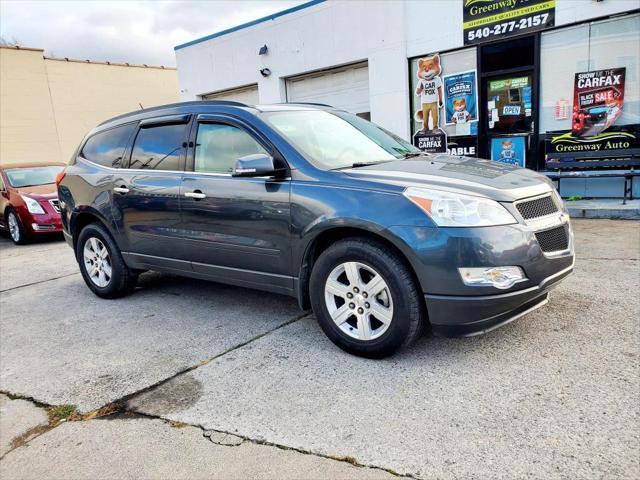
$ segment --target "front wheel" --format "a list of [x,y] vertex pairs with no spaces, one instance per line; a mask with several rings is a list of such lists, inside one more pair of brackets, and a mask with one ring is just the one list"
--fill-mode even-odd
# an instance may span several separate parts
[[15,211],[12,209],[8,211],[7,218],[7,225],[11,239],[17,245],[23,245],[27,243],[28,239],[23,225]]
[[76,246],[76,257],[85,283],[95,294],[103,298],[116,298],[127,294],[134,290],[138,275],[126,266],[118,247],[105,227],[94,222],[84,227],[78,238]]
[[423,304],[419,290],[407,263],[392,249],[378,241],[360,238],[352,238],[339,241],[331,246],[320,255],[313,268],[310,281],[310,294],[313,311],[323,331],[336,345],[352,354],[373,358],[381,358],[392,354],[398,349],[411,343],[419,337],[425,322]]

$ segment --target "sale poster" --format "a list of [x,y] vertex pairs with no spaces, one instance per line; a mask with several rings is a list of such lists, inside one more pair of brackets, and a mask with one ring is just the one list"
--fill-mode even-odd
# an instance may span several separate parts
[[572,121],[572,132],[574,136],[579,137],[595,136],[612,126],[621,115],[624,101],[625,75],[626,67],[578,73],[575,76]]
[[526,164],[526,136],[506,136],[504,137],[495,137],[491,139],[491,158],[492,160],[517,166],[524,168]]
[[477,91],[476,70],[467,71],[443,76],[445,102],[445,124],[450,125],[461,125],[473,122],[478,120],[477,109]]

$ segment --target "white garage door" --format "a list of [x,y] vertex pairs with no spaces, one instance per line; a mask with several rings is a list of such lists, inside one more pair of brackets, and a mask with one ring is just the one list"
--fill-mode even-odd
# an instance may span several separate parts
[[251,86],[207,94],[202,96],[202,100],[222,100],[235,101],[251,105],[255,105],[259,103],[258,86],[256,85],[251,85]]
[[366,63],[322,71],[311,74],[289,78],[286,82],[287,90],[287,97],[289,102],[306,102],[327,104],[359,115],[368,118],[370,110],[369,101],[368,67]]

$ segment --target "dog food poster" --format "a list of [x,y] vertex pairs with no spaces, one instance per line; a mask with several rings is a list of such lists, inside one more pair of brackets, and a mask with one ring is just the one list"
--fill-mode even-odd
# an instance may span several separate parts
[[509,136],[507,137],[495,137],[491,139],[491,158],[492,160],[517,166],[524,168],[526,164],[526,136]]
[[478,120],[477,109],[477,90],[476,71],[473,70],[444,76],[443,81],[444,85],[445,107],[445,123],[448,125],[459,125],[473,122]]
[[612,126],[621,115],[624,101],[625,75],[626,68],[621,68],[576,73],[575,77],[572,119],[572,134],[578,137],[595,136]]

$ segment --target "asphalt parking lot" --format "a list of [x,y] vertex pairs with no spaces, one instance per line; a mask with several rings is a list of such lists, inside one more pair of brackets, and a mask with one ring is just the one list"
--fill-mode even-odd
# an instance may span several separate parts
[[[299,311],[293,298],[165,275],[145,274],[136,293],[121,300],[101,300],[91,294],[81,279],[71,251],[63,241],[50,241],[17,248],[5,238],[0,239],[0,391],[1,444],[0,477],[5,478],[122,478],[166,476],[224,478],[390,478],[395,475],[428,478],[639,478],[640,468],[640,221],[576,220],[577,258],[575,273],[553,292],[550,305],[485,336],[463,339],[424,338],[411,348],[380,362],[346,355],[325,338],[311,314]],[[31,432],[22,442],[10,442],[30,428],[46,423],[46,406],[72,404],[78,409],[77,420]]]

